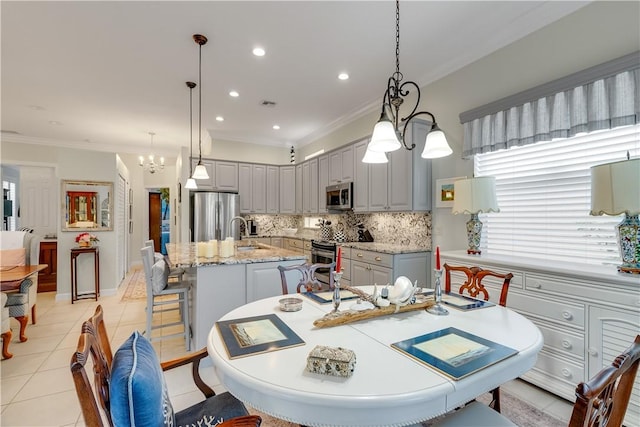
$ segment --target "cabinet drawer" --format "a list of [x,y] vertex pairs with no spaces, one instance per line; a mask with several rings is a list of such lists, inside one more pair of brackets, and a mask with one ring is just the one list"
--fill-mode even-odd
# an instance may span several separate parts
[[525,289],[534,293],[553,295],[571,295],[589,301],[595,301],[609,303],[613,304],[618,307],[629,307],[637,310],[640,306],[640,296],[636,289],[632,293],[627,289],[622,289],[600,282],[596,283],[592,282],[580,281],[568,278],[566,280],[560,277],[549,276],[542,274],[527,273],[525,281]]
[[585,350],[585,340],[583,335],[579,335],[567,330],[559,328],[539,322],[534,322],[538,327],[543,335],[545,348],[552,352],[558,352],[566,354],[574,360],[584,360]]
[[583,363],[572,363],[561,358],[542,351],[538,355],[538,356],[535,368],[539,369],[563,382],[565,382],[575,390],[575,385],[585,380],[585,371]]
[[583,304],[572,304],[562,301],[556,301],[531,295],[527,295],[517,292],[509,292],[507,306],[518,311],[540,317],[546,320],[550,320],[558,322],[563,325],[584,329],[585,321],[585,308]]
[[393,263],[393,255],[389,254],[356,249],[352,248],[351,259],[372,264],[375,265],[379,265],[388,267],[392,267]]

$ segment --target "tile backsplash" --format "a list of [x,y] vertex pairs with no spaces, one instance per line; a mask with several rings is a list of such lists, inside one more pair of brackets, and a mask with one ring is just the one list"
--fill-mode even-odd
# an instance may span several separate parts
[[[350,212],[342,214],[320,214],[311,216],[331,221],[331,228],[344,231],[348,241],[357,241],[357,225],[361,223],[372,234],[374,241],[395,244],[423,246],[430,250],[431,246],[431,226],[432,220],[430,212],[424,213],[403,212],[399,213],[379,213],[361,214]],[[245,219],[252,219],[256,221],[259,234],[267,236],[276,235],[282,235],[282,228],[298,228],[298,234],[302,233],[306,236],[319,236],[319,229],[304,229],[304,215],[247,215]]]

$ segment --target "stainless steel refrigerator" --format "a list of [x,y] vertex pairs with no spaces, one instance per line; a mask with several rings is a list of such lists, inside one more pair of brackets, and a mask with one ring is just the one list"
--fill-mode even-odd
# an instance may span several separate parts
[[239,214],[239,195],[235,193],[203,192],[192,192],[190,196],[190,208],[191,216],[190,220],[191,238],[192,242],[215,240],[223,240],[231,235],[235,240],[240,240],[240,222],[242,221],[237,220],[230,224],[231,219]]

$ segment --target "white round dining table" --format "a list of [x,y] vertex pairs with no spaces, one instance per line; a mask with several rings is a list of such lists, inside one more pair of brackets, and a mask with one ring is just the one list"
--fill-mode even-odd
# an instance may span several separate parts
[[[541,332],[532,322],[514,311],[497,305],[468,311],[448,307],[449,316],[436,316],[421,310],[389,315],[334,327],[317,328],[312,325],[314,321],[333,309],[331,304],[321,304],[303,295],[298,295],[303,301],[302,310],[294,312],[280,311],[278,302],[283,296],[271,297],[244,305],[226,314],[220,321],[249,318],[273,313],[303,340],[305,344],[231,359],[218,329],[215,324],[208,335],[208,350],[217,375],[226,389],[244,403],[274,417],[306,426],[402,426],[415,424],[445,413],[494,388],[523,374],[533,367],[543,343]],[[454,328],[517,350],[517,354],[456,380],[392,347],[393,343],[438,331],[450,327]],[[308,354],[317,345],[346,348],[355,352],[356,362],[353,374],[349,378],[307,372],[306,367]],[[343,300],[340,309],[348,309],[355,301]]]

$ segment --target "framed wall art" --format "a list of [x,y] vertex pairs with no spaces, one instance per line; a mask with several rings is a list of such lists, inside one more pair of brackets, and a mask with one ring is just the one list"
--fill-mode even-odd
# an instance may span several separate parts
[[454,181],[462,179],[466,179],[466,176],[459,177],[450,178],[442,179],[436,179],[436,208],[449,208],[453,207],[453,203],[455,198],[454,185]]

